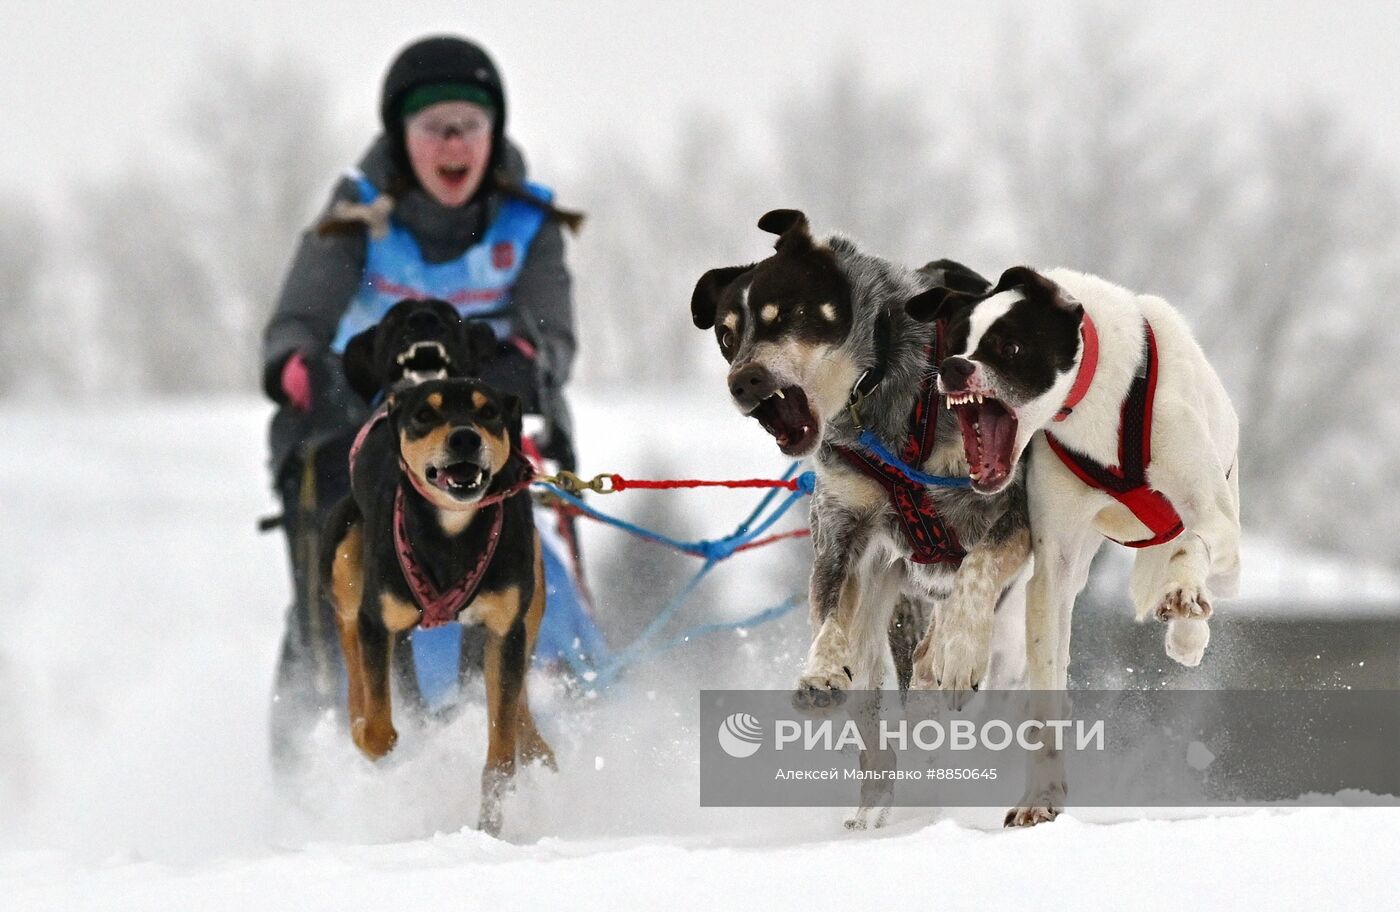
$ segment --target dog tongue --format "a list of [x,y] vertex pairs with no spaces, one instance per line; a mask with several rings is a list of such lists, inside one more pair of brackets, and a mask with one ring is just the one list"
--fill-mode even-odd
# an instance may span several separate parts
[[981,476],[985,484],[998,481],[1005,477],[1009,470],[1016,423],[1014,417],[1003,407],[996,403],[985,403],[980,410],[979,425],[979,447],[981,451]]
[[957,413],[963,433],[965,452],[970,468],[978,477],[978,487],[987,487],[999,484],[1009,472],[1016,425],[1015,417],[996,400],[988,400],[979,405],[957,407]]

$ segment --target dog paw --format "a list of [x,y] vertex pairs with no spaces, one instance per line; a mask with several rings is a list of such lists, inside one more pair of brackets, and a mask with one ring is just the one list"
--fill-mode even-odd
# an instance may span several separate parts
[[553,772],[558,772],[558,764],[552,749],[541,739],[536,743],[530,744],[520,750],[520,761],[525,764],[539,764]]
[[971,693],[979,689],[985,677],[991,650],[990,638],[960,633],[945,636],[941,632],[946,625],[940,625],[920,642],[913,654],[911,685],[915,689],[948,691],[952,697],[954,709],[959,709]]
[[478,830],[492,837],[499,838],[503,825],[503,818],[500,798],[489,800],[484,795],[478,819]]
[[1165,637],[1165,650],[1169,657],[1186,667],[1197,667],[1200,663],[1210,639],[1210,630],[1208,621],[1203,618],[1170,619]]
[[889,804],[884,804],[875,807],[863,806],[853,809],[843,822],[844,829],[854,831],[860,831],[883,828],[887,824],[891,808]]
[[1211,604],[1201,589],[1194,586],[1186,586],[1169,591],[1155,609],[1155,617],[1168,624],[1165,639],[1165,650],[1170,658],[1187,667],[1194,667],[1200,664],[1210,637],[1208,620],[1212,614]]
[[1194,586],[1184,586],[1169,591],[1155,609],[1154,614],[1159,621],[1170,621],[1174,619],[1208,619],[1212,613],[1212,606],[1202,590]]
[[1060,809],[1047,805],[1040,806],[1018,806],[1007,811],[1004,820],[1003,827],[1012,828],[1029,827],[1044,823],[1052,822],[1060,813]]
[[793,706],[801,712],[821,711],[840,706],[846,700],[846,689],[852,684],[853,676],[848,666],[837,668],[809,671],[800,676],[793,698]]
[[1063,777],[1063,771],[1055,772],[1042,768],[1037,768],[1034,764],[1028,772],[1029,778],[1026,789],[1017,806],[1008,810],[1003,821],[1004,827],[1011,828],[1029,827],[1050,822],[1056,819],[1065,805],[1068,787]]
[[352,739],[357,747],[371,760],[378,760],[388,754],[396,744],[398,736],[392,724],[375,724],[363,718],[354,720],[351,729]]
[[503,806],[506,795],[510,792],[513,782],[515,767],[513,763],[497,766],[488,766],[483,770],[481,800],[477,829],[491,836],[499,838],[503,825]]

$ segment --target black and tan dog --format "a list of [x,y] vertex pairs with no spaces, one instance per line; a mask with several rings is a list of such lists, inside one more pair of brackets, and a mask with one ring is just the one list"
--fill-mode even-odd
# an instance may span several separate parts
[[489,726],[487,755],[482,777],[481,829],[497,835],[501,827],[501,801],[519,762],[542,761],[553,769],[554,755],[535,727],[526,698],[526,674],[545,608],[542,556],[527,489],[533,471],[520,450],[521,412],[519,400],[471,379],[436,379],[394,390],[361,432],[351,456],[352,494],[338,505],[329,522],[321,570],[329,578],[349,680],[349,717],[353,742],[373,760],[392,750],[397,737],[391,715],[389,688],[391,653],[395,635],[416,626],[432,627],[454,621],[485,626],[485,670]]

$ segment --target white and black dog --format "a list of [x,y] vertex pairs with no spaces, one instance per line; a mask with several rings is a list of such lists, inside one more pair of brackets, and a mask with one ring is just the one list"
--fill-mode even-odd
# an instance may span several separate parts
[[[1023,671],[1021,606],[1030,547],[1025,494],[1014,473],[992,498],[963,487],[926,487],[901,474],[862,443],[861,428],[871,432],[907,464],[926,474],[967,477],[968,469],[956,423],[933,383],[943,335],[905,314],[906,301],[933,286],[983,292],[990,283],[964,266],[941,260],[915,272],[863,252],[844,236],[812,237],[806,216],[795,210],[774,210],[759,220],[759,228],[779,236],[773,255],[757,263],[710,270],[699,280],[691,301],[695,326],[714,330],[721,353],[730,363],[729,392],[738,409],[760,422],[787,456],[814,456],[817,483],[810,514],[815,555],[809,592],[813,639],[794,699],[799,708],[821,711],[841,703],[847,689],[878,690],[892,667],[901,682],[962,692],[1012,683]],[[862,812],[888,798],[862,790]],[[928,629],[915,649],[908,634]],[[868,815],[860,812],[848,825],[864,826]],[[945,623],[951,633],[934,636]]]
[[[1093,558],[1105,537],[1139,549],[1131,575],[1130,594],[1140,620],[1150,615],[1167,622],[1166,652],[1183,665],[1198,665],[1208,642],[1213,599],[1236,594],[1239,569],[1239,507],[1238,420],[1223,386],[1180,314],[1160,298],[1136,294],[1097,277],[1061,269],[1041,273],[1019,266],[1006,271],[992,290],[972,294],[935,288],[910,300],[907,311],[918,320],[937,320],[948,327],[950,357],[942,361],[939,386],[959,417],[976,491],[993,496],[1010,485],[1020,464],[1025,461],[1035,568],[1027,592],[1028,685],[1035,691],[1064,690],[1067,680],[1070,616]],[[1052,819],[1063,798],[1062,778],[1050,770],[1029,791],[1017,823]]]

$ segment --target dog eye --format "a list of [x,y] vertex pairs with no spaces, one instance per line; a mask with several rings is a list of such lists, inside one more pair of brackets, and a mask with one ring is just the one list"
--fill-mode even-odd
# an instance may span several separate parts
[[731,349],[734,343],[734,331],[726,328],[720,336],[720,344],[723,349],[727,350]]
[[1017,342],[1008,340],[1002,343],[1000,347],[1000,352],[1002,356],[1009,359],[1017,357],[1021,353],[1022,349],[1021,345]]
[[415,422],[422,424],[433,424],[437,419],[437,412],[429,406],[426,405],[419,408],[414,414],[413,418]]
[[498,408],[494,404],[488,403],[477,410],[477,416],[484,421],[494,421],[499,417],[500,413]]

